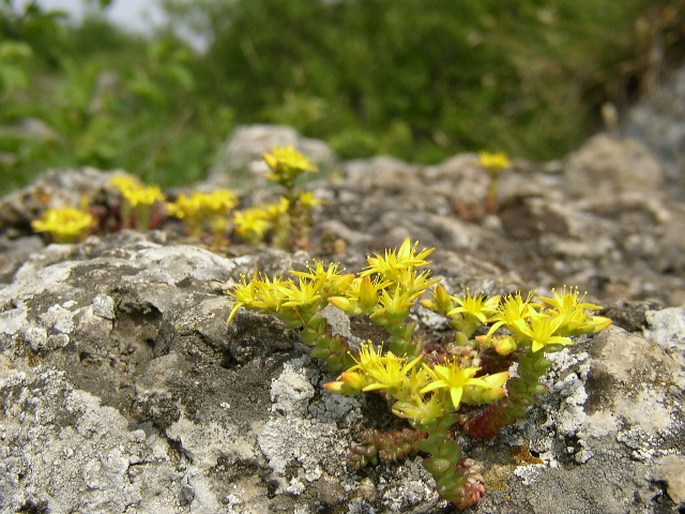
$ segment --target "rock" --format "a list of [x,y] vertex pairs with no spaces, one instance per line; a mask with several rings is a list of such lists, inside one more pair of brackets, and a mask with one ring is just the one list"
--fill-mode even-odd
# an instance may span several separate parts
[[678,350],[685,355],[685,307],[671,307],[660,310],[650,310],[645,313],[645,320],[647,325],[644,329],[644,333],[645,337],[665,348]]
[[[511,445],[529,444],[530,451],[541,458],[542,464],[518,464],[503,490],[490,490],[475,512],[565,512],[578,511],[618,513],[645,513],[672,509],[679,500],[677,494],[668,498],[653,477],[668,476],[678,492],[679,479],[674,473],[676,467],[660,468],[664,456],[684,454],[682,434],[685,428],[681,399],[685,388],[679,386],[675,396],[661,381],[677,379],[684,369],[685,360],[681,357],[676,360],[666,351],[653,351],[651,343],[638,334],[629,334],[618,328],[611,327],[590,340],[584,341],[553,356],[554,362],[546,383],[551,390],[542,407],[533,409],[528,420],[506,431]],[[479,450],[481,459],[490,452],[507,452],[496,439],[494,448]]]
[[272,151],[275,146],[293,146],[308,157],[322,169],[330,168],[336,160],[335,153],[325,142],[304,137],[292,127],[262,124],[258,125],[239,126],[231,135],[225,146],[219,150],[216,160],[209,173],[209,182],[215,185],[221,185],[240,189],[248,185],[263,184],[264,180],[255,182],[260,175],[265,175],[268,169],[262,158],[263,154]]
[[[103,189],[110,175],[87,169],[48,173],[23,191],[0,200],[0,462],[0,512],[296,512],[448,512],[419,456],[354,472],[345,466],[346,453],[364,429],[404,427],[378,395],[341,396],[328,393],[322,385],[336,377],[303,346],[297,331],[286,330],[276,318],[240,309],[229,327],[225,321],[233,305],[224,292],[244,276],[259,270],[271,276],[302,268],[314,257],[357,271],[366,266],[366,254],[400,244],[406,236],[436,249],[430,267],[453,295],[468,289],[493,294],[578,285],[616,324],[598,335],[576,338],[576,344],[552,356],[553,366],[544,380],[547,391],[525,419],[484,445],[459,434],[465,453],[483,464],[489,492],[473,512],[524,512],[558,514],[574,511],[620,513],[673,512],[684,505],[681,478],[685,442],[683,324],[682,204],[664,192],[661,181],[644,182],[642,191],[628,191],[620,181],[650,168],[629,142],[598,137],[563,164],[542,165],[520,162],[502,175],[501,204],[487,214],[482,210],[489,182],[468,153],[432,167],[383,158],[347,163],[339,180],[309,184],[327,203],[315,212],[311,254],[237,245],[211,251],[164,225],[157,231],[98,233],[75,245],[46,244],[47,239],[31,234],[30,221],[49,202],[79,203],[82,194],[109,206]],[[324,313],[334,333],[349,339],[353,348],[363,340],[384,337],[381,329],[329,306]],[[592,171],[592,154],[605,156],[606,179],[596,179],[601,195],[566,193],[563,182]],[[428,342],[451,337],[446,321],[416,306],[411,315]],[[264,192],[249,189],[246,205]],[[626,175],[617,168],[635,164]],[[255,148],[252,158],[271,148]],[[337,245],[323,244],[331,236]]]
[[0,199],[0,236],[11,230],[30,231],[30,222],[39,217],[43,210],[49,207],[80,206],[84,197],[92,197],[98,189],[103,188],[113,175],[88,167],[77,169],[56,169],[48,171],[36,179],[33,183],[19,191],[10,194]]
[[648,194],[657,192],[664,181],[662,166],[648,150],[634,139],[620,138],[605,134],[599,134],[591,139],[567,158],[564,171],[564,187],[568,193],[577,197],[593,196],[599,198],[605,198],[617,193],[633,191]]
[[671,77],[644,97],[638,104],[630,109],[622,125],[621,130],[625,135],[638,140],[658,156],[664,164],[666,175],[670,182],[678,187],[681,200],[685,191],[685,118],[684,100],[685,96],[685,68],[681,68],[673,73]]
[[[0,485],[0,511],[25,509],[188,512],[263,512],[276,509],[311,511],[314,505],[381,512],[435,510],[442,505],[418,457],[397,465],[381,465],[374,470],[373,490],[358,490],[360,478],[341,465],[356,432],[393,419],[386,409],[366,407],[373,397],[339,397],[323,391],[322,383],[333,378],[297,342],[297,338],[268,317],[241,311],[230,329],[224,323],[232,304],[222,292],[241,275],[258,266],[278,273],[299,265],[285,254],[272,251],[228,259],[194,246],[155,243],[140,234],[126,232],[71,247],[53,244],[35,253],[0,291],[0,336],[2,343],[0,393],[4,399]],[[512,511],[563,512],[574,509],[608,512],[649,512],[661,491],[649,478],[660,457],[682,453],[682,355],[656,350],[640,335],[613,328],[555,356],[546,396],[527,421],[507,430],[492,446],[469,443],[469,453],[495,470],[511,447],[527,441],[544,462],[536,467],[507,463],[503,489],[492,489],[474,512]],[[449,253],[438,261],[446,276],[478,284],[477,266],[459,263]],[[679,485],[670,465],[659,470],[670,490]]]
[[685,456],[669,455],[660,459],[656,475],[657,478],[666,482],[668,493],[672,500],[681,507],[685,507]]
[[0,136],[4,138],[11,138],[32,140],[46,144],[58,140],[59,136],[55,130],[43,120],[36,118],[24,118],[10,125],[0,126]]

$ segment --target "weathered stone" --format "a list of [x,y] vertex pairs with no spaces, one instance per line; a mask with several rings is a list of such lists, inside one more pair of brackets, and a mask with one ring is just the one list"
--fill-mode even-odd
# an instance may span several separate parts
[[639,140],[663,161],[667,177],[676,187],[674,192],[682,199],[685,193],[685,68],[681,67],[666,80],[659,83],[634,106],[629,110],[621,127],[621,131],[628,136]]
[[0,236],[11,229],[25,231],[30,231],[30,222],[39,217],[43,210],[48,207],[79,206],[84,197],[92,197],[97,190],[105,185],[112,175],[92,168],[82,168],[80,169],[56,169],[48,171],[22,190],[10,194],[0,200]]
[[[225,146],[219,151],[216,160],[209,174],[211,184],[242,188],[248,185],[254,186],[265,183],[263,177],[268,169],[262,158],[263,154],[272,151],[275,146],[293,146],[306,155],[315,163],[323,168],[330,167],[335,161],[336,157],[334,152],[325,142],[304,137],[291,127],[285,126],[263,124],[242,126],[235,129]],[[262,179],[258,180],[261,175]]]
[[[422,456],[353,473],[343,464],[350,446],[363,429],[402,426],[377,395],[345,397],[328,393],[322,385],[336,377],[310,356],[298,335],[273,317],[240,309],[231,325],[225,323],[233,304],[223,292],[258,269],[271,276],[304,269],[312,255],[233,245],[222,256],[178,237],[168,226],[146,233],[128,231],[94,235],[78,245],[45,245],[46,239],[30,235],[29,222],[47,197],[75,203],[103,188],[110,175],[84,170],[45,176],[20,194],[0,200],[1,247],[0,275],[0,511],[199,512],[440,512],[447,508],[422,465]],[[468,153],[436,166],[419,166],[385,158],[355,162],[338,181],[310,184],[327,203],[315,215],[311,241],[319,259],[340,261],[350,272],[364,268],[366,254],[400,244],[405,236],[437,248],[430,267],[453,295],[468,289],[493,294],[576,285],[604,306],[616,325],[552,356],[553,365],[545,380],[548,391],[525,419],[486,445],[463,439],[465,453],[483,463],[490,491],[473,512],[565,513],[572,511],[631,513],[674,511],[683,500],[681,478],[684,433],[685,357],[682,351],[682,305],[685,289],[678,249],[683,245],[678,226],[683,207],[677,201],[612,186],[610,194],[569,199],[561,183],[561,169],[521,162],[503,175],[501,203],[484,213],[489,178]],[[384,338],[382,329],[330,307],[324,313],[333,332],[350,340],[352,349],[363,340]],[[448,323],[417,306],[410,315],[427,341],[450,338]],[[327,247],[321,242],[332,235],[345,244]],[[264,193],[251,191],[247,203]],[[470,215],[458,206],[472,205]]]
[[569,156],[565,164],[564,177],[566,191],[576,196],[586,196],[607,197],[621,192],[632,191],[651,193],[658,191],[663,182],[663,170],[661,165],[649,151],[636,140],[619,138],[609,135],[601,134],[592,138],[579,149]]

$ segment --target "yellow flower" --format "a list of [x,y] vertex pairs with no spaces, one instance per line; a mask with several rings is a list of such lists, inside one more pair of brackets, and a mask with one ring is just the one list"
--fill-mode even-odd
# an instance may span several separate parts
[[454,297],[451,299],[459,305],[448,312],[447,316],[452,317],[458,314],[470,316],[477,319],[480,323],[485,324],[488,317],[497,311],[500,301],[500,296],[494,296],[486,299],[485,294],[473,295],[467,290],[464,298]]
[[484,152],[479,153],[479,163],[490,171],[496,173],[511,166],[511,162],[506,154],[502,152],[488,152],[484,151]]
[[229,190],[219,190],[209,193],[204,193],[196,191],[189,196],[183,193],[180,194],[175,202],[167,204],[168,209],[170,214],[181,219],[199,219],[204,221],[205,216],[221,215],[225,215],[237,205],[238,201],[236,194]]
[[385,251],[383,256],[376,252],[373,257],[368,257],[368,262],[369,266],[360,274],[362,276],[374,274],[378,274],[385,279],[390,280],[398,280],[401,271],[413,268],[424,267],[431,263],[425,259],[429,256],[436,250],[434,248],[417,250],[419,244],[418,241],[412,244],[408,237],[399,248]]
[[427,400],[423,397],[418,397],[411,401],[397,401],[392,406],[392,412],[399,417],[409,419],[414,425],[423,426],[427,425],[445,415],[445,408],[444,404],[440,399],[438,395],[431,395]]
[[122,208],[122,217],[125,226],[135,226],[141,229],[148,229],[151,219],[153,211],[153,207],[155,203],[164,201],[164,196],[160,188],[156,186],[146,186],[137,178],[126,175],[119,175],[111,178],[110,183],[120,191],[124,201]]
[[122,190],[122,194],[127,203],[132,207],[145,206],[151,206],[157,202],[164,200],[164,196],[158,186],[141,186],[137,188]]
[[445,365],[435,365],[432,368],[425,364],[423,365],[424,369],[433,380],[420,391],[423,394],[432,391],[442,389],[447,389],[454,409],[458,410],[466,387],[472,386],[491,387],[483,378],[474,378],[474,375],[478,372],[480,368],[466,367],[461,367],[457,362],[453,361]]
[[136,177],[128,175],[116,175],[110,179],[109,183],[123,193],[125,191],[130,190],[137,189],[143,186],[143,183]]
[[320,261],[315,261],[314,267],[309,266],[306,272],[291,271],[289,274],[315,282],[320,289],[325,292],[326,296],[339,294],[347,289],[354,279],[354,275],[343,273],[339,266],[339,263],[332,263],[326,266]]
[[537,314],[534,308],[540,304],[532,304],[533,293],[529,293],[525,301],[519,291],[514,294],[507,295],[501,302],[495,314],[488,321],[495,322],[488,331],[488,336],[493,335],[500,327],[504,326],[516,334],[517,328],[516,323],[520,320],[524,320],[533,315]]
[[532,317],[527,321],[520,319],[515,321],[514,325],[518,330],[531,345],[532,352],[536,352],[547,346],[566,345],[573,345],[571,339],[559,335],[558,331],[564,322],[564,318],[560,316],[541,315]]
[[55,242],[64,243],[68,243],[80,241],[87,235],[89,228],[93,225],[94,219],[92,215],[82,210],[71,207],[62,207],[60,208],[53,208],[46,210],[40,219],[32,221],[32,228],[37,232],[48,232]]
[[380,291],[379,306],[369,317],[373,320],[377,320],[381,324],[388,322],[394,324],[403,321],[409,314],[409,312],[415,301],[420,294],[409,291],[397,284],[391,293],[386,289]]
[[354,360],[358,363],[347,371],[358,371],[362,373],[366,376],[369,383],[361,390],[365,392],[375,390],[385,390],[391,393],[400,389],[407,379],[407,374],[421,361],[422,355],[407,363],[407,359],[402,357],[395,356],[392,352],[388,352],[382,355],[379,350],[370,342],[362,343],[358,359]]
[[549,306],[551,312],[564,320],[563,321],[559,331],[564,335],[575,335],[583,333],[589,333],[598,332],[608,327],[612,322],[609,318],[598,316],[592,316],[588,314],[587,310],[598,310],[603,308],[599,305],[583,302],[584,294],[581,298],[578,288],[571,288],[567,291],[565,286],[561,294],[552,289],[553,298],[546,297],[538,298],[543,302]]
[[196,237],[200,237],[205,230],[210,230],[218,236],[226,230],[228,223],[226,216],[238,204],[238,199],[235,193],[229,190],[217,190],[209,193],[194,191],[191,196],[181,193],[174,203],[167,203],[167,211],[170,215],[183,220]]
[[315,164],[312,163],[308,157],[301,153],[292,146],[289,146],[282,147],[275,147],[272,154],[264,154],[264,159],[272,170],[275,170],[280,167],[285,167],[297,169],[308,172],[316,172],[317,168]]
[[478,377],[478,383],[472,383],[465,387],[462,399],[463,402],[471,404],[476,403],[493,403],[508,394],[504,386],[510,375],[508,371],[504,371],[493,374]]
[[321,300],[320,288],[321,284],[301,278],[297,285],[293,280],[289,280],[284,283],[277,285],[281,292],[284,300],[281,304],[282,307],[306,307],[315,304]]
[[272,228],[272,223],[268,218],[268,214],[262,209],[258,208],[254,208],[235,212],[233,216],[233,222],[236,228],[236,233],[240,236],[249,240],[255,239],[261,241],[266,233]]
[[264,212],[266,216],[270,221],[274,221],[278,220],[281,216],[285,215],[288,211],[290,204],[289,200],[282,196],[278,203],[266,204],[260,207]]
[[299,203],[304,207],[308,209],[315,206],[320,205],[324,203],[324,201],[316,198],[313,192],[305,191],[300,193],[298,197],[299,199]]
[[202,202],[210,212],[220,214],[225,214],[238,205],[238,197],[233,191],[226,189],[220,189],[211,192],[202,194]]
[[279,277],[270,278],[266,276],[260,278],[259,274],[255,273],[249,281],[244,275],[240,283],[226,293],[236,299],[228,318],[227,323],[230,323],[234,318],[239,308],[243,306],[263,312],[276,312],[280,310],[286,298],[280,286],[286,286],[288,282]]
[[352,276],[352,280],[348,283],[348,287],[343,291],[345,296],[333,296],[329,298],[329,303],[350,315],[357,316],[371,311],[379,303],[379,297],[377,287],[368,276],[362,277],[356,277]]
[[297,177],[303,173],[314,173],[318,171],[316,165],[311,162],[310,159],[291,146],[284,147],[274,147],[272,154],[264,153],[263,158],[271,170],[268,178],[289,188],[292,188]]
[[116,187],[130,206],[135,207],[139,205],[143,205],[152,206],[155,202],[164,200],[164,197],[159,187],[155,186],[146,186],[140,180],[135,177],[124,175],[117,175],[110,180],[110,184]]

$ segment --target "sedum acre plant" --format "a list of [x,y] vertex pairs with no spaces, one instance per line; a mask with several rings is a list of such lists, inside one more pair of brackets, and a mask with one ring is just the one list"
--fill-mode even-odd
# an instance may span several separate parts
[[152,221],[155,207],[163,202],[165,198],[161,190],[158,186],[150,186],[146,185],[134,177],[123,175],[119,175],[112,178],[110,182],[115,188],[119,190],[123,199],[123,203],[121,211],[121,217],[123,225],[127,227],[133,227],[141,230],[145,230],[149,229]]
[[275,147],[271,154],[266,153],[263,157],[270,170],[267,178],[284,188],[285,193],[279,206],[283,206],[285,211],[277,212],[277,216],[271,222],[273,228],[275,245],[291,249],[300,249],[309,247],[309,235],[311,224],[311,213],[312,207],[321,203],[312,193],[300,190],[297,186],[297,182],[300,176],[307,173],[318,173],[318,168],[310,159],[291,146]]
[[47,209],[41,218],[33,221],[31,224],[35,232],[48,232],[55,243],[73,243],[82,241],[88,234],[93,225],[95,220],[91,214],[85,210],[73,207],[61,207]]
[[199,238],[204,234],[208,232],[212,234],[217,242],[224,238],[229,226],[229,214],[238,204],[238,197],[232,190],[220,189],[207,193],[195,191],[189,196],[184,193],[179,194],[175,202],[171,202],[166,204],[168,214],[184,221],[193,236]]
[[508,156],[502,152],[491,152],[483,151],[478,154],[478,163],[490,173],[490,182],[488,188],[484,207],[486,213],[490,213],[496,210],[498,200],[499,190],[499,179],[502,171],[506,169],[511,168],[512,164]]
[[[464,456],[453,434],[454,430],[462,430],[475,439],[487,439],[495,436],[504,428],[525,416],[527,410],[546,389],[539,381],[551,365],[545,355],[572,344],[571,336],[599,332],[611,324],[610,319],[591,314],[602,307],[586,302],[576,289],[565,289],[548,297],[524,296],[520,293],[487,298],[484,294],[451,295],[427,269],[433,249],[419,249],[419,244],[406,240],[401,247],[368,257],[368,266],[358,274],[345,273],[337,264],[316,263],[304,272],[291,272],[292,277],[268,277],[258,273],[245,278],[229,293],[235,301],[228,320],[230,324],[242,307],[278,316],[287,328],[300,330],[302,340],[313,348],[313,355],[326,361],[330,369],[340,372],[337,379],[324,385],[328,391],[339,394],[379,393],[386,399],[393,414],[408,421],[410,428],[387,434],[374,430],[368,431],[350,453],[349,466],[357,468],[383,460],[388,462],[421,452],[426,455],[424,466],[435,478],[439,494],[460,508],[467,508],[478,502],[486,491],[479,465]],[[387,337],[381,341],[366,341],[357,348],[339,336],[331,334],[321,311],[330,304],[352,316],[363,316],[386,331]],[[447,317],[455,331],[453,342],[443,345],[425,344],[415,335],[416,325],[408,316],[417,303]],[[430,297],[421,299],[430,291]]]
[[[206,234],[212,234],[217,245],[227,243],[229,235],[233,234],[247,244],[258,245],[267,240],[275,246],[291,249],[308,248],[313,207],[322,203],[312,192],[302,190],[297,187],[298,178],[305,173],[314,173],[318,171],[310,159],[292,147],[275,147],[271,154],[264,154],[264,159],[271,170],[267,177],[283,188],[284,192],[277,202],[261,205],[239,211],[234,211],[240,200],[234,191],[221,189],[210,192],[195,191],[189,194],[182,193],[173,201],[167,201],[160,187],[146,184],[134,176],[116,173],[108,182],[116,190],[119,201],[109,213],[116,228],[132,228],[143,230],[159,227],[169,215],[182,221],[192,236],[200,239]],[[94,219],[84,210],[69,207],[45,212],[44,218],[33,222],[34,231],[52,233],[53,240],[61,242],[79,242],[94,223]]]

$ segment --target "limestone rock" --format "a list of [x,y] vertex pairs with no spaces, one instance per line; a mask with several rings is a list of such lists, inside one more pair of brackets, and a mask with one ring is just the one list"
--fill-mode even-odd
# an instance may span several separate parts
[[579,149],[568,157],[565,166],[564,182],[567,192],[578,197],[591,196],[603,198],[622,192],[634,191],[649,194],[658,191],[663,182],[663,167],[650,152],[636,140],[620,138],[605,134],[599,134],[588,141]]
[[219,151],[215,163],[209,173],[209,180],[212,184],[240,188],[245,186],[258,184],[264,182],[255,179],[269,171],[261,156],[265,153],[272,151],[275,146],[293,146],[306,155],[321,168],[330,167],[336,159],[334,151],[323,141],[304,137],[291,127],[285,126],[260,124],[256,125],[239,126],[230,136],[225,146]]
[[[259,270],[271,275],[302,269],[312,257],[338,262],[352,272],[364,268],[366,254],[399,244],[406,237],[437,248],[430,267],[453,294],[468,288],[492,294],[576,285],[604,306],[616,325],[552,356],[553,366],[544,381],[548,391],[525,419],[487,444],[463,440],[465,453],[483,463],[490,490],[473,512],[523,512],[559,514],[573,511],[619,513],[673,512],[684,507],[681,477],[685,437],[685,359],[682,334],[685,281],[682,276],[682,204],[660,191],[658,180],[645,185],[645,192],[627,191],[612,170],[603,196],[570,197],[562,186],[578,159],[547,166],[520,162],[503,176],[501,205],[470,217],[460,205],[481,209],[489,178],[474,165],[474,156],[466,153],[432,167],[383,158],[348,163],[339,181],[309,184],[327,203],[315,212],[312,236],[314,255],[236,245],[211,251],[162,225],[158,231],[99,233],[76,245],[57,245],[30,233],[30,221],[48,199],[70,203],[100,194],[110,175],[89,169],[49,173],[24,190],[0,201],[0,512],[215,512],[260,514],[264,512],[450,512],[418,456],[397,464],[383,464],[354,473],[345,466],[345,454],[363,429],[400,426],[378,395],[343,397],[327,393],[322,384],[334,378],[307,350],[296,331],[285,330],[276,318],[240,310],[230,326],[225,321],[233,305],[224,292],[243,276]],[[324,314],[334,330],[355,344],[378,335],[370,326],[330,307]],[[425,337],[435,341],[449,336],[447,323],[416,306],[411,315]],[[606,148],[613,168],[626,165],[619,142],[589,142]],[[246,203],[263,193],[249,189]],[[338,238],[343,244],[326,246],[329,237]]]
[[37,218],[46,207],[77,206],[81,204],[82,197],[92,195],[110,179],[111,175],[92,168],[81,168],[79,169],[53,169],[38,177],[33,183],[21,190],[10,194],[0,200],[0,235],[11,229],[21,229],[26,230],[32,220]]
[[639,140],[664,162],[666,175],[670,182],[680,188],[681,199],[685,190],[685,68],[680,67],[671,77],[648,94],[635,106],[630,109],[622,126],[622,132],[628,136]]

